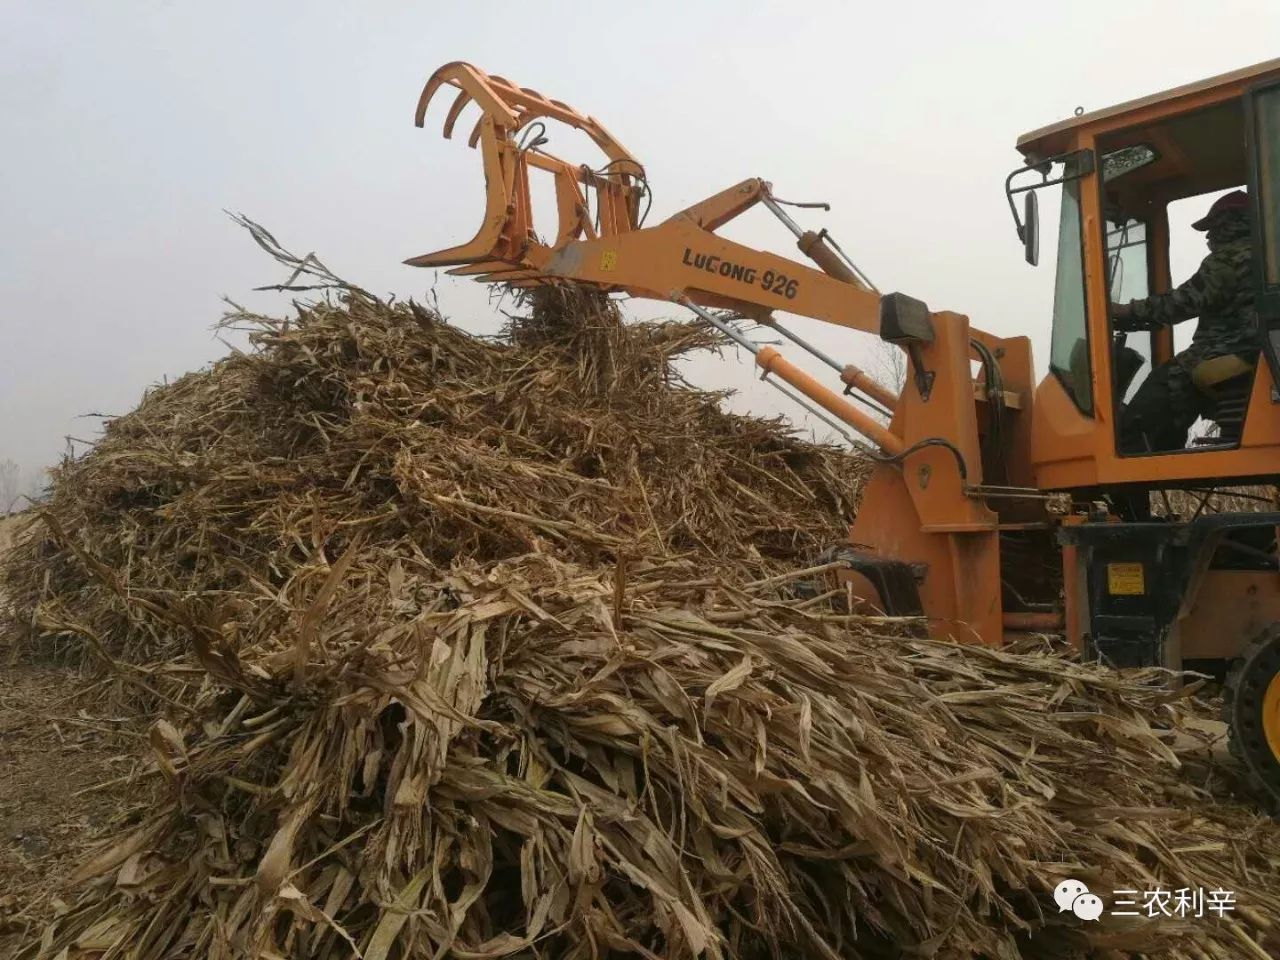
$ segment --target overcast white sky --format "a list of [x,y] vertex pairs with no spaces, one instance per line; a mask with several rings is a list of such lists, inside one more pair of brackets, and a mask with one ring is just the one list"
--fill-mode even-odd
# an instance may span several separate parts
[[[0,453],[31,468],[54,461],[67,435],[94,436],[88,412],[125,413],[147,385],[206,363],[226,352],[210,332],[223,294],[264,309],[275,301],[247,291],[282,275],[221,211],[244,211],[298,251],[314,250],[341,275],[374,291],[420,297],[435,275],[401,265],[401,259],[471,238],[483,209],[479,156],[438,134],[446,102],[437,104],[424,131],[411,124],[416,98],[427,75],[447,60],[466,59],[600,118],[648,168],[658,220],[749,175],[770,179],[782,197],[831,201],[825,224],[882,289],[908,292],[997,333],[1029,332],[1044,362],[1052,294],[1053,237],[1037,271],[1023,265],[1002,191],[1003,176],[1020,161],[1012,146],[1018,133],[1070,115],[1273,57],[1280,51],[1280,4],[1272,0],[1077,0],[1069,4],[1030,2],[767,3],[737,2],[566,3],[282,2],[143,0],[0,0],[0,111],[4,164],[0,193]],[[447,313],[468,329],[492,333],[501,320],[474,282],[441,277],[437,290]],[[697,364],[699,382],[742,388],[741,408],[786,409],[733,358]],[[842,359],[867,360],[871,338],[799,320],[795,325]],[[730,235],[788,253],[790,238],[763,213]]]

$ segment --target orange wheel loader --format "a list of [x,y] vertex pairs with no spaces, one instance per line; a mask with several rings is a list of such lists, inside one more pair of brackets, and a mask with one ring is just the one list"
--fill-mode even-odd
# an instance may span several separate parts
[[[560,102],[458,61],[431,75],[417,105],[418,126],[441,88],[455,93],[443,123],[446,137],[472,104],[479,112],[468,138],[483,159],[488,207],[478,234],[465,244],[405,261],[518,288],[569,283],[682,305],[753,353],[764,377],[858,444],[876,463],[846,545],[832,554],[851,595],[883,614],[923,617],[934,636],[995,646],[1025,632],[1061,632],[1086,655],[1121,667],[1151,665],[1221,672],[1233,748],[1267,798],[1280,807],[1280,512],[1271,500],[1280,467],[1280,59],[1050,125],[1017,140],[1024,161],[1005,181],[1006,196],[1028,262],[1038,261],[1038,196],[1055,191],[1061,203],[1049,373],[1036,382],[1029,339],[986,334],[960,313],[934,310],[903,293],[880,294],[827,232],[802,229],[763,179],[746,179],[658,223],[647,223],[650,194],[644,168],[599,122]],[[1174,357],[1171,327],[1121,333],[1111,305],[1171,290],[1169,204],[1232,188],[1248,190],[1256,265],[1249,295],[1257,310],[1256,337],[1234,363],[1206,362],[1190,372],[1214,428],[1177,449],[1127,449],[1118,430],[1127,405],[1148,375]],[[778,320],[777,313],[813,319],[876,335],[906,353],[906,377],[900,393],[819,350]],[[803,262],[739,244],[718,235],[720,227],[761,203],[794,235]],[[834,390],[725,320],[726,311],[769,329],[832,367]],[[570,164],[548,151],[550,123],[584,132],[604,155],[596,166]],[[558,224],[534,230],[530,174],[552,178]],[[1220,513],[1207,509],[1215,492],[1247,488],[1259,509]]]

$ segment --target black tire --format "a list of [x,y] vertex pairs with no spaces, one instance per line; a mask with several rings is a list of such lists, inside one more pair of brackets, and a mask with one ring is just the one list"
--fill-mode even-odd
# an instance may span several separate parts
[[1222,719],[1229,725],[1229,748],[1245,769],[1249,785],[1273,815],[1280,816],[1280,759],[1269,745],[1262,725],[1264,697],[1270,684],[1280,671],[1280,624],[1274,624],[1246,646],[1239,658],[1233,661],[1224,686]]

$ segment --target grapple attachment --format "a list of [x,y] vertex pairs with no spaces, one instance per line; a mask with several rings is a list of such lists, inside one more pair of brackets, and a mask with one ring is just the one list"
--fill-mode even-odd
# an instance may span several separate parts
[[[462,112],[473,102],[482,110],[468,138],[469,146],[481,148],[486,180],[486,212],[478,234],[468,243],[406,260],[409,265],[430,267],[453,266],[452,274],[475,276],[480,281],[530,285],[556,281],[542,272],[554,250],[570,240],[597,238],[638,229],[641,198],[648,192],[643,168],[600,123],[566,105],[460,61],[441,66],[428,80],[418,101],[415,124],[423,127],[429,103],[442,86],[458,90],[444,121],[444,136],[450,139]],[[543,120],[554,120],[584,132],[605,155],[603,166],[573,165],[541,149],[548,141]],[[534,227],[529,180],[530,167],[552,174],[559,222],[553,240],[547,241]]]

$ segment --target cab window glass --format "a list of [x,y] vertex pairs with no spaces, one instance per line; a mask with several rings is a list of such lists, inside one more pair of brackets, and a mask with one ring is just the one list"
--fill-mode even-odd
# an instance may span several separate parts
[[1263,226],[1264,277],[1268,285],[1280,285],[1280,85],[1260,93],[1255,100],[1258,153],[1258,187],[1261,203]]
[[[1081,180],[1069,180],[1063,184],[1050,358],[1050,367],[1080,410],[1091,417],[1093,410],[1092,385],[1087,332],[1080,196]],[[1064,175],[1070,177],[1078,174],[1078,160],[1073,157],[1067,160]]]
[[[1146,224],[1138,220],[1128,219],[1118,223],[1109,223],[1106,240],[1109,293],[1109,302],[1122,304],[1149,296],[1149,280],[1148,240]],[[1152,370],[1153,336],[1147,332],[1135,332],[1116,337],[1113,375],[1121,402],[1128,402]]]

